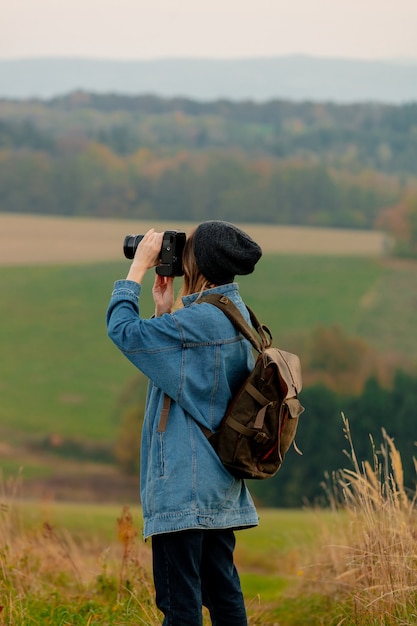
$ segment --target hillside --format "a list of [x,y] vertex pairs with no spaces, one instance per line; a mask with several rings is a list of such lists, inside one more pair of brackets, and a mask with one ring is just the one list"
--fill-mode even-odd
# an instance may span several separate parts
[[[0,288],[4,296],[0,310],[0,338],[1,346],[0,466],[6,476],[23,466],[28,493],[55,493],[58,497],[97,498],[123,498],[128,490],[134,500],[137,492],[137,478],[121,477],[114,465],[113,451],[133,382],[141,380],[141,389],[146,384],[106,338],[105,314],[114,280],[125,277],[130,263],[122,257],[122,239],[129,227],[146,227],[145,223],[81,220],[27,216],[0,216],[0,250],[10,252],[1,258]],[[364,374],[361,361],[354,361],[353,373],[342,371],[344,398],[330,396],[324,387],[312,388],[311,342],[325,330],[323,346],[325,363],[345,368],[345,358],[354,348],[355,359],[365,355],[364,364],[384,373],[414,360],[417,349],[415,294],[416,263],[390,260],[376,244],[384,241],[378,233],[249,226],[251,232],[266,250],[255,275],[240,278],[239,284],[244,298],[262,320],[268,322],[277,344],[301,354],[305,379],[303,398],[308,408],[297,443],[306,454],[298,462],[298,491],[290,481],[285,488],[287,503],[293,503],[301,485],[316,493],[324,471],[343,461],[340,411],[347,411],[356,432],[360,429],[362,450],[367,444],[367,432],[375,432],[370,409],[377,410],[390,434],[413,445],[407,429],[413,426],[408,416],[415,400],[410,391],[417,386],[400,378],[398,390],[378,405],[375,393],[384,393],[371,381],[366,400],[348,397]],[[324,451],[314,439],[321,418],[329,421],[332,454],[326,441]],[[144,282],[143,316],[151,316],[153,305],[150,292],[153,277],[151,271]],[[135,395],[129,399],[139,412],[143,404]],[[271,503],[275,496],[271,486],[265,495]],[[392,418],[391,401],[395,403],[396,420]],[[299,254],[303,247],[309,254]]]
[[298,100],[345,102],[362,102],[367,101],[393,103],[403,103],[417,100],[417,62],[403,61],[371,61],[351,60],[340,58],[328,59],[303,56],[290,56],[273,58],[224,60],[200,59],[163,59],[144,61],[135,60],[129,61],[57,58],[4,60],[0,62],[0,96],[15,98],[48,98],[80,89],[99,93],[154,94],[166,97],[183,96],[200,100],[226,99],[263,101],[276,98]]

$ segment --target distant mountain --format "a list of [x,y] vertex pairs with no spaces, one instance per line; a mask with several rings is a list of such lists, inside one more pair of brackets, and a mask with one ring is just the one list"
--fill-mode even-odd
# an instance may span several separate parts
[[0,61],[0,97],[24,99],[34,97],[44,99],[78,90],[101,93],[146,94],[150,93],[165,97],[182,96],[204,101],[218,99],[264,101],[277,98],[294,100],[331,101],[340,103],[373,101],[398,104],[417,100],[417,60],[404,59],[380,61],[372,61],[318,58],[305,56],[289,56],[273,58],[252,58],[236,60],[185,59],[135,60],[130,61],[65,58],[50,58],[7,60]]

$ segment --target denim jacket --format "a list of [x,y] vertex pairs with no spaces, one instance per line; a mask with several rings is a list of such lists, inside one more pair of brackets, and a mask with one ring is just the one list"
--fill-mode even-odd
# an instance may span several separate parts
[[[253,356],[250,343],[240,335],[222,312],[209,303],[196,304],[198,293],[183,297],[184,307],[172,313],[149,319],[140,318],[140,303],[141,286],[131,280],[116,281],[107,314],[108,335],[119,349],[149,380],[141,447],[141,498],[144,520],[144,536],[189,529],[205,529],[242,528],[256,525],[258,521],[256,510],[244,481],[234,478],[224,467],[199,426],[214,430],[218,427],[229,402],[253,366]],[[204,293],[226,293],[248,320],[248,315],[235,282],[208,290]],[[172,399],[166,430],[161,433],[158,428],[164,393]]]

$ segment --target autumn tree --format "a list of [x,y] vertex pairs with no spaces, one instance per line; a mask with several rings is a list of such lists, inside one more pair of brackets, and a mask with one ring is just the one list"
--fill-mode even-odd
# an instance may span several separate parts
[[319,326],[312,332],[303,351],[303,365],[305,384],[310,385],[322,383],[337,393],[346,394],[357,394],[361,392],[368,377],[377,372],[378,359],[372,348],[361,338],[348,336],[339,326],[325,327]]
[[417,189],[412,189],[405,194],[399,203],[388,209],[382,213],[378,222],[379,226],[387,229],[394,239],[394,246],[393,253],[399,256],[417,258]]

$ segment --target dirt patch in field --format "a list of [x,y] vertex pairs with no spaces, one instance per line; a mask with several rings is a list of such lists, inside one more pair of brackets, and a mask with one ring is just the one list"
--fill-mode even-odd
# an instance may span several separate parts
[[60,474],[45,478],[31,479],[24,480],[20,491],[23,498],[33,498],[44,500],[82,502],[138,504],[140,500],[139,481],[139,476],[127,476],[120,473],[115,469],[110,468],[106,471],[99,470],[89,470],[84,473]]
[[[140,499],[139,473],[131,476],[122,473],[115,464],[89,461],[75,458],[66,458],[50,452],[39,453],[34,450],[33,442],[6,443],[8,436],[3,430],[1,434],[0,451],[0,458],[8,463],[17,459],[21,459],[20,470],[15,473],[14,478],[19,477],[19,495],[25,498],[33,498],[44,500],[83,502],[138,504]],[[2,472],[0,466],[0,496],[6,480],[14,476],[8,471]],[[36,468],[43,474],[28,476],[28,472],[33,474]]]
[[[2,213],[0,217],[0,265],[67,264],[119,260],[123,259],[123,242],[125,234],[146,232],[151,226],[159,230],[174,229],[189,231],[195,224],[181,222],[177,223],[140,221],[108,220],[38,216],[14,215]],[[388,242],[385,235],[381,232],[267,225],[239,224],[259,243],[265,252],[302,254],[380,256],[387,252]]]

